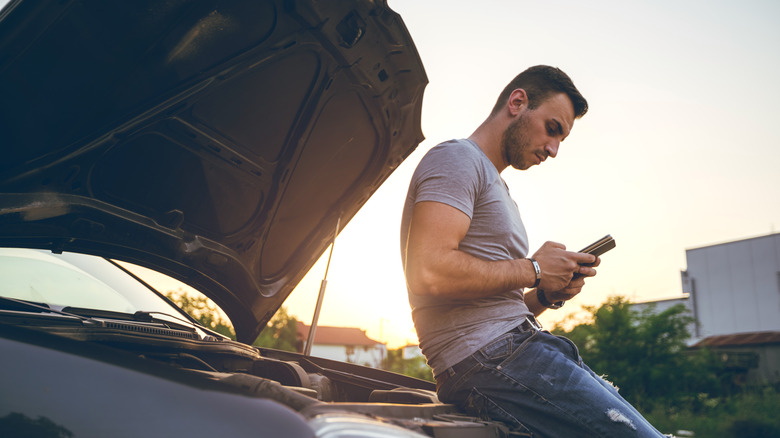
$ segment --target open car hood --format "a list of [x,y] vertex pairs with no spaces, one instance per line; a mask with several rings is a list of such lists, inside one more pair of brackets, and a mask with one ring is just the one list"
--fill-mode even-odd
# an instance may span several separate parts
[[340,217],[342,227],[421,140],[420,119],[422,95],[427,81],[421,61],[402,21],[383,1],[188,0],[134,0],[129,2],[12,0],[0,13],[0,211],[0,245],[97,254],[142,265],[184,281],[211,297],[230,316],[240,341],[251,342],[330,243]]

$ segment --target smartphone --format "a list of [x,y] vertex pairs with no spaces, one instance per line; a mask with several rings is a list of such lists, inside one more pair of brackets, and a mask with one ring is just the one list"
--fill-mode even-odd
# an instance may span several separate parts
[[[591,255],[599,256],[608,251],[616,246],[615,240],[609,234],[580,250],[579,252],[584,253],[593,254]],[[582,275],[575,273],[573,278],[577,278]],[[592,264],[582,264],[582,266],[592,266]]]
[[593,254],[591,255],[599,256],[608,251],[615,248],[616,244],[614,239],[609,234],[591,244],[579,251],[579,252],[584,253]]

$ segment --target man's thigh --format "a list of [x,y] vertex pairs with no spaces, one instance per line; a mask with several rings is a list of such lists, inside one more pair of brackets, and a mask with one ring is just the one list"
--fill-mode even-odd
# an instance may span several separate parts
[[468,372],[454,378],[448,396],[470,414],[487,416],[499,420],[538,437],[658,437],[662,435],[656,430],[610,386],[584,366],[574,345],[569,340],[543,332],[535,331],[531,333],[513,333],[511,339],[500,337],[474,355],[474,365]]

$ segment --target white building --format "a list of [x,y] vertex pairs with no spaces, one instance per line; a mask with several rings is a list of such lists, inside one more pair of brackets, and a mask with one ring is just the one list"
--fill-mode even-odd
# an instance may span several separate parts
[[[317,325],[310,355],[328,359],[368,366],[376,368],[380,368],[384,359],[387,355],[387,348],[385,344],[368,338],[364,330],[358,328],[322,326]],[[304,347],[308,338],[309,326],[299,321],[297,329],[298,338]]]
[[412,359],[418,357],[423,357],[421,349],[418,344],[408,344],[402,348],[402,359]]
[[780,233],[765,236],[686,250],[687,270],[682,272],[683,293],[691,294],[691,310],[698,323],[695,338],[702,339],[710,336],[760,332],[780,331]]
[[652,304],[658,313],[673,305],[682,303],[688,308],[697,322],[691,326],[692,337],[688,344],[694,347],[707,347],[717,352],[728,367],[743,373],[747,382],[780,382],[780,233],[686,250],[687,268],[682,274],[682,295],[678,298],[635,304],[634,308],[638,310]]

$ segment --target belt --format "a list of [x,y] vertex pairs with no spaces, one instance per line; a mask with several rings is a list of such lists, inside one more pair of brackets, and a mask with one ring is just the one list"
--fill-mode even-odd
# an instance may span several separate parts
[[[435,376],[436,386],[437,393],[442,385],[452,376],[463,370],[456,369],[458,368],[463,368],[468,358],[467,358],[457,364],[447,369]],[[532,316],[528,316],[522,323],[508,331],[507,333],[514,332],[512,331],[523,332],[533,330],[542,330],[541,324]]]
[[533,329],[538,330],[543,330],[542,324],[538,322],[533,315],[526,317],[523,323],[521,323],[519,327],[526,331]]

